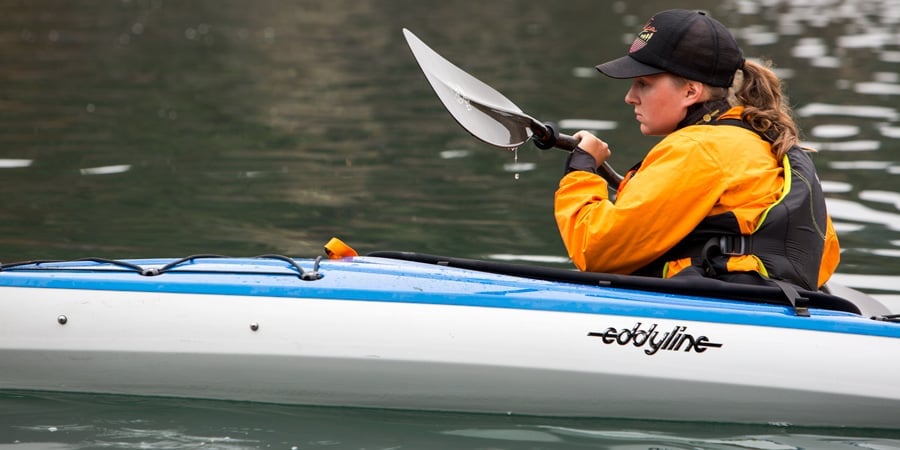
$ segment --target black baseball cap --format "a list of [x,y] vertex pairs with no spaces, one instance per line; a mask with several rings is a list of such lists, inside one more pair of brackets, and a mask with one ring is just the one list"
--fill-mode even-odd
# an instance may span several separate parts
[[735,73],[744,63],[743,54],[732,34],[719,22],[701,11],[675,9],[657,13],[644,26],[631,46],[628,55],[596,66],[601,73],[613,78],[632,78],[666,72],[717,87],[728,87],[732,85]]

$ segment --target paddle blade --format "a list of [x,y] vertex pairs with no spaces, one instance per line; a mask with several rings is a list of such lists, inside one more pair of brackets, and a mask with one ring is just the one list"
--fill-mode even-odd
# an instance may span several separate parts
[[457,67],[430,48],[410,31],[404,28],[403,33],[416,60],[435,92],[446,108],[460,125],[475,137],[491,145],[506,148],[518,147],[531,137],[530,125],[534,120],[525,114],[507,98],[489,86]]

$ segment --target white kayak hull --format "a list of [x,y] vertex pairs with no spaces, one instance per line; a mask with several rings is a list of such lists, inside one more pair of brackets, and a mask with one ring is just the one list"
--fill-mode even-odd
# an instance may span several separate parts
[[[867,332],[839,332],[840,327],[780,325],[799,320],[843,321],[850,330],[863,318],[841,316],[800,318],[763,311],[754,315],[772,314],[771,322],[715,319],[721,311],[685,316],[636,315],[628,312],[519,309],[504,301],[496,307],[447,300],[443,303],[385,298],[370,301],[362,291],[348,299],[94,289],[0,286],[0,388],[186,397],[298,404],[514,414],[900,428],[900,340],[890,328]],[[486,286],[487,295],[523,296],[548,294],[524,286],[517,292]],[[580,302],[580,294],[564,290],[556,294],[563,301]]]

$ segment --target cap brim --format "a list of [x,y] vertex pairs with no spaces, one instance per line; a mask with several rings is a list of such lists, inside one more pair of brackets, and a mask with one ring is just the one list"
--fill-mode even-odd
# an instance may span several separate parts
[[642,63],[628,55],[596,66],[597,70],[607,76],[618,79],[625,79],[651,75],[666,72],[665,70]]

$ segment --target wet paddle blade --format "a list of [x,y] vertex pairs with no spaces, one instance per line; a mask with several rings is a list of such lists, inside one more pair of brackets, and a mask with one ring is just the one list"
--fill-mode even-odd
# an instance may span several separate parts
[[416,60],[435,92],[446,108],[460,125],[475,137],[491,145],[506,148],[518,147],[527,141],[532,135],[530,125],[535,121],[499,92],[457,67],[430,48],[410,31],[404,28],[403,33]]
[[[457,67],[430,48],[410,31],[404,28],[403,33],[416,60],[430,84],[446,108],[461,126],[478,139],[492,145],[504,148],[517,148],[533,137],[540,148],[545,149],[554,147],[569,151],[574,150],[577,146],[578,141],[570,136],[560,134],[525,113],[499,92]],[[605,161],[598,169],[598,173],[606,179],[613,190],[617,188],[622,178]]]

